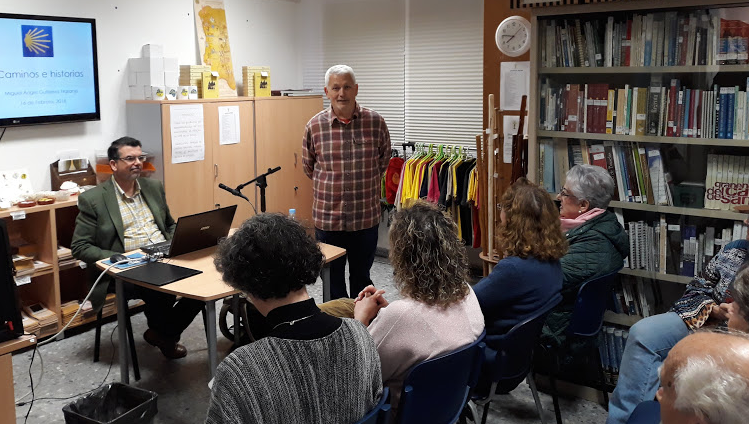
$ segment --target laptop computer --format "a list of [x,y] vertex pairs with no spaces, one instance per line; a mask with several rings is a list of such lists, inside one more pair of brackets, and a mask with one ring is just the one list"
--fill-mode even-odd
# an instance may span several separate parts
[[172,240],[142,247],[141,250],[150,255],[161,253],[166,257],[173,257],[192,252],[217,245],[219,240],[227,236],[229,231],[237,208],[236,204],[226,207],[186,216],[180,217],[177,222],[175,231]]

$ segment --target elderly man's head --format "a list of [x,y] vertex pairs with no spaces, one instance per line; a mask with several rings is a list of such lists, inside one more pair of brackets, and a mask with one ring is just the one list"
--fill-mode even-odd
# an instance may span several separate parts
[[749,422],[749,336],[743,333],[697,332],[681,340],[670,352],[661,369],[661,386],[656,396],[661,405],[661,419],[663,424],[736,424]]

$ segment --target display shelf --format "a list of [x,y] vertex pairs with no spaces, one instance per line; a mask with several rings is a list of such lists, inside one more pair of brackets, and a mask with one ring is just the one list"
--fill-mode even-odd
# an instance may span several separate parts
[[60,271],[76,268],[80,266],[84,263],[81,261],[75,261],[77,262],[69,263],[64,265],[60,265],[59,268]]
[[44,211],[48,211],[52,209],[65,208],[63,207],[73,206],[77,205],[77,196],[73,196],[71,199],[63,201],[59,201],[49,205],[39,205],[26,208],[20,208],[16,206],[12,206],[10,209],[0,210],[0,218],[10,217],[16,212],[24,211],[26,215]]
[[742,221],[747,218],[747,214],[732,211],[694,208],[679,207],[647,204],[632,202],[610,201],[609,207],[633,210],[638,210],[650,212],[689,216],[721,219]]
[[678,275],[658,273],[658,272],[635,269],[624,268],[619,272],[622,274],[629,275],[642,278],[647,278],[661,281],[665,281],[677,283],[682,284],[688,284],[695,278],[693,277]]
[[[92,323],[96,321],[96,315],[88,317],[77,323],[71,324],[68,328],[68,330],[84,325]],[[146,304],[141,300],[139,300],[135,303],[134,303],[128,307],[131,311]],[[116,316],[117,313],[116,308],[111,312],[103,314],[103,318],[111,317],[112,316]],[[63,321],[62,326],[66,325]],[[115,303],[116,306],[116,300]]]
[[605,74],[685,74],[708,73],[749,73],[749,65],[702,65],[700,66],[664,66],[654,67],[650,66],[602,67],[548,67],[540,68],[539,75],[579,74],[582,75]]
[[619,325],[623,326],[630,327],[642,319],[644,319],[638,315],[634,315],[620,314],[610,310],[606,310],[604,314],[604,320],[605,322]]
[[690,145],[716,146],[723,147],[749,147],[749,140],[709,138],[673,137],[659,136],[638,136],[618,134],[589,133],[558,131],[539,130],[537,132],[538,137],[549,138],[579,139],[609,141],[618,141],[663,144]]

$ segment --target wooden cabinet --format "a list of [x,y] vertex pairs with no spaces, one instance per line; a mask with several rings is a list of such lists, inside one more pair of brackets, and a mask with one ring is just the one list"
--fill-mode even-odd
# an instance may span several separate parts
[[[257,174],[264,173],[270,168],[281,166],[281,170],[269,177],[266,191],[267,211],[287,214],[289,209],[296,208],[296,218],[307,226],[312,228],[312,181],[304,174],[302,160],[302,146],[305,124],[316,114],[322,110],[323,104],[321,97],[275,97],[255,99],[256,144],[257,148]],[[260,201],[258,189],[258,202]]]
[[[140,140],[143,144],[143,150],[154,155],[155,177],[164,183],[168,204],[174,218],[202,212],[219,207],[238,205],[233,225],[237,226],[254,214],[248,203],[219,188],[219,182],[232,188],[253,178],[255,174],[255,158],[253,102],[247,99],[234,98],[196,101],[127,101],[128,135]],[[171,122],[172,106],[186,104],[201,105],[203,114],[204,159],[183,163],[172,163],[172,145]],[[235,144],[221,144],[219,112],[220,107],[238,107],[240,142]],[[245,189],[244,193],[252,200],[252,191]]]
[[[301,158],[302,139],[305,123],[323,108],[321,96],[296,98],[284,97],[258,98],[205,99],[188,101],[127,101],[128,135],[141,140],[144,151],[154,155],[155,177],[164,182],[169,207],[175,218],[208,210],[220,206],[239,205],[233,225],[237,226],[255,213],[248,203],[219,188],[219,182],[233,188],[276,166],[281,166],[281,171],[269,176],[266,194],[267,211],[287,213],[289,208],[297,208],[297,218],[311,225],[311,181],[303,174]],[[173,105],[198,104],[203,106],[203,125],[205,144],[205,160],[172,164],[171,109]],[[220,131],[219,107],[234,106],[239,107],[240,121],[240,143],[226,145],[220,144]],[[260,212],[259,190],[252,183],[242,191]]]

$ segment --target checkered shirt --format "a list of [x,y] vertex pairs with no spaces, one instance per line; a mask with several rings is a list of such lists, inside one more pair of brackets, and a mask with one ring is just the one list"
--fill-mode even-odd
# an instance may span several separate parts
[[152,213],[142,196],[139,182],[136,179],[135,186],[135,191],[133,197],[128,197],[122,188],[118,184],[112,177],[112,181],[116,189],[118,195],[116,196],[123,223],[124,231],[124,248],[126,252],[137,249],[148,244],[161,242],[167,240],[161,232],[156,224]]

